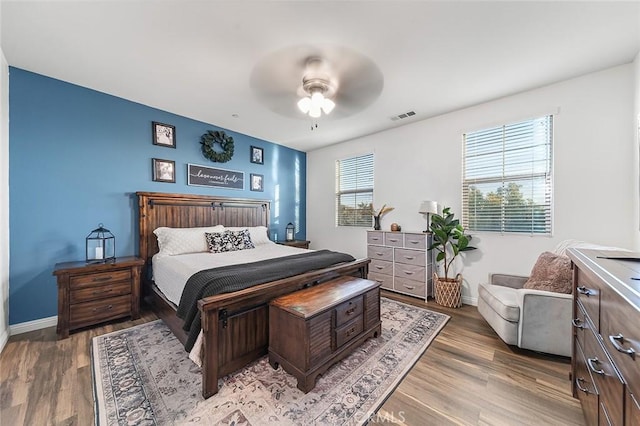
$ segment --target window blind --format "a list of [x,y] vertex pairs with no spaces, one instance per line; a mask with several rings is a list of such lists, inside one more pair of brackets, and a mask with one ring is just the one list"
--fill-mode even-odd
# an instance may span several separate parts
[[370,209],[373,201],[374,180],[373,159],[373,153],[336,161],[336,226],[355,226],[370,227],[372,223],[372,218]]
[[464,226],[471,231],[507,232],[551,235],[552,227],[552,159],[553,116],[549,115],[542,117],[468,133],[463,135],[463,173],[462,186],[463,208],[462,217]]

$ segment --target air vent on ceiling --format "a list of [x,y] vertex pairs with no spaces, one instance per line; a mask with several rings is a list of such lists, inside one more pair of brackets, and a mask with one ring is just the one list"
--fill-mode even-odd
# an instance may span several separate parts
[[415,115],[417,114],[413,111],[411,111],[391,117],[392,122],[393,121],[396,121],[402,119],[404,119]]

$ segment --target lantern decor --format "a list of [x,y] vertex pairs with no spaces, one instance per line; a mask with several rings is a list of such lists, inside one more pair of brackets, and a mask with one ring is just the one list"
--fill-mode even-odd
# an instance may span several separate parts
[[100,223],[98,228],[93,230],[86,238],[86,259],[87,263],[105,263],[115,259],[115,237],[108,229],[104,228],[102,223]]
[[294,241],[295,226],[291,223],[287,223],[289,224],[286,227],[285,241]]

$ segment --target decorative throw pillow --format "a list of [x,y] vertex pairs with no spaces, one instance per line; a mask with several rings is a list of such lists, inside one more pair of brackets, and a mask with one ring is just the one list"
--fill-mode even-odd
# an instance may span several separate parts
[[206,233],[205,234],[209,251],[213,253],[218,253],[256,248],[255,247],[251,240],[250,235],[248,230],[244,229],[239,231],[233,231],[225,230],[224,232]]
[[264,226],[256,226],[254,227],[225,227],[225,230],[234,231],[239,231],[244,229],[249,231],[250,236],[251,240],[255,246],[266,244],[275,244],[268,238],[268,229]]
[[159,252],[164,255],[177,255],[182,254],[208,251],[207,242],[205,238],[205,232],[224,232],[224,226],[218,225],[210,227],[184,228],[178,228],[160,227],[154,230],[154,233],[157,237]]
[[529,289],[540,290],[570,294],[572,291],[572,282],[571,263],[570,259],[566,256],[544,251],[539,257],[531,272],[530,277],[522,288]]

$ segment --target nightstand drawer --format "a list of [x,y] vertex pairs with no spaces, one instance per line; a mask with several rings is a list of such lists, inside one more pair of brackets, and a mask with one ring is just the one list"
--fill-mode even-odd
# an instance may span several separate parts
[[131,299],[129,295],[125,295],[116,297],[78,304],[70,306],[70,318],[69,325],[71,329],[75,328],[82,327],[100,322],[122,317],[130,314],[131,310]]
[[79,289],[72,289],[70,293],[70,303],[72,304],[94,300],[104,299],[110,297],[126,295],[131,293],[131,283],[128,281],[120,283],[86,287]]
[[129,268],[124,270],[117,270],[106,272],[81,275],[71,276],[70,281],[70,285],[74,288],[78,288],[113,282],[128,280],[131,278],[131,273]]

